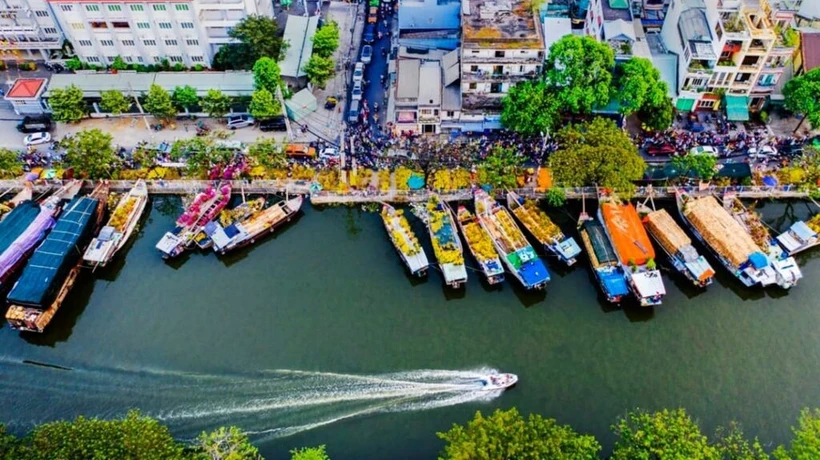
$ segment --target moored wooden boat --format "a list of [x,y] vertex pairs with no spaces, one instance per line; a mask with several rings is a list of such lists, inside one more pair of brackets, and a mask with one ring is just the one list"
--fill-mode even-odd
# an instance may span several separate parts
[[785,250],[788,255],[793,256],[799,253],[812,248],[820,244],[820,236],[817,231],[820,226],[820,215],[814,217],[807,223],[802,221],[798,221],[794,223],[784,232],[776,238],[781,247]]
[[266,235],[273,232],[278,228],[291,220],[300,209],[304,200],[302,196],[297,196],[292,198],[278,202],[254,212],[250,212],[247,216],[223,226],[223,223],[216,221],[212,222],[213,228],[209,236],[214,242],[213,247],[214,251],[222,255],[229,251],[241,248],[254,243]]
[[578,219],[578,231],[582,242],[587,252],[592,270],[601,290],[608,302],[619,303],[629,292],[623,267],[621,266],[601,223],[583,211]]
[[647,209],[647,213],[642,219],[649,234],[658,244],[667,255],[674,268],[689,279],[693,284],[699,287],[705,287],[712,283],[714,278],[714,270],[705,258],[699,254],[692,244],[691,240],[672,218],[665,209],[651,211]]
[[537,204],[531,200],[524,200],[514,192],[510,191],[506,194],[507,206],[524,228],[543,246],[545,250],[557,256],[561,261],[570,266],[576,263],[576,259],[582,250],[572,237],[565,235],[542,210],[538,209]]
[[101,229],[97,237],[93,239],[84,253],[83,260],[86,265],[92,267],[104,267],[126,243],[136,228],[148,202],[148,195],[147,186],[144,180],[139,180],[129,192],[122,197],[113,211],[106,226]]
[[411,228],[402,210],[398,210],[387,204],[383,204],[382,209],[380,214],[389,237],[395,248],[411,273],[416,276],[421,276],[425,275],[429,264],[427,257],[417,238]]
[[221,211],[229,202],[231,193],[231,186],[228,181],[215,186],[211,186],[196,196],[191,204],[176,222],[176,227],[162,237],[156,246],[164,259],[175,258],[195,244],[195,238],[206,225],[218,216]]
[[465,241],[466,245],[477,262],[488,283],[492,285],[500,283],[504,281],[504,268],[496,250],[495,249],[489,235],[480,224],[475,216],[464,206],[459,206],[457,213],[457,222]]
[[463,249],[450,206],[438,196],[434,195],[428,202],[426,208],[426,222],[435,254],[446,284],[451,287],[458,288],[466,282],[468,276],[463,254]]

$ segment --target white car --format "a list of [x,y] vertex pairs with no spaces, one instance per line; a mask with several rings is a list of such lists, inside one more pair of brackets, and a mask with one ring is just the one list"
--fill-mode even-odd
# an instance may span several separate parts
[[351,99],[355,101],[357,100],[361,100],[363,96],[363,85],[362,81],[357,81],[355,82],[354,83],[353,88],[351,92]]
[[369,64],[371,61],[373,53],[373,49],[371,45],[366,45],[362,47],[361,58],[361,62],[365,64]]
[[229,117],[227,121],[227,125],[228,129],[233,130],[240,128],[248,127],[253,125],[255,121],[253,118],[247,115],[237,115]]
[[748,148],[748,154],[749,158],[754,159],[767,159],[772,158],[777,156],[778,154],[776,149],[767,145],[765,145],[759,148],[754,147]]
[[340,154],[339,154],[338,150],[332,147],[324,148],[320,153],[319,158],[329,160],[336,160],[340,158]]
[[24,137],[24,143],[26,146],[42,144],[47,143],[51,141],[51,137],[50,133],[46,132],[37,132],[39,133],[34,133]]
[[710,155],[716,157],[716,158],[720,156],[716,148],[709,146],[699,146],[691,149],[688,152],[689,155],[698,154],[705,154]]
[[353,77],[353,82],[359,82],[363,80],[364,78],[364,63],[360,62],[357,62],[354,68]]

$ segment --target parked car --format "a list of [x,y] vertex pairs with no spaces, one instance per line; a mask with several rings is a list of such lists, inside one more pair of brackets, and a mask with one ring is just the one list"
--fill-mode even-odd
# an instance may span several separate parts
[[308,144],[288,144],[285,149],[286,156],[293,158],[316,158],[316,149]]
[[17,125],[17,131],[24,133],[33,133],[50,131],[53,126],[51,119],[47,116],[41,116],[37,117],[31,116],[26,116]]
[[716,157],[720,156],[718,151],[715,147],[707,146],[698,146],[690,149],[687,153],[691,155],[694,154],[705,154],[710,155]]
[[373,49],[371,45],[366,45],[362,47],[361,58],[361,62],[365,64],[369,64],[371,62],[372,58]]
[[364,76],[364,64],[360,62],[357,62],[354,68],[353,75],[353,79],[354,85],[356,82],[360,82],[363,80]]
[[320,152],[319,158],[325,160],[336,160],[340,159],[340,155],[337,149],[332,147],[327,147]]
[[360,79],[360,81],[356,81],[353,86],[351,93],[351,98],[353,101],[357,101],[362,99],[363,95],[363,83]]
[[347,118],[348,122],[352,124],[357,123],[359,119],[360,103],[358,100],[352,100],[348,111]]
[[368,24],[365,28],[364,32],[363,33],[363,41],[368,44],[373,43],[375,40],[375,25],[373,24]]
[[35,145],[47,143],[51,141],[51,137],[50,133],[46,132],[41,132],[37,133],[30,134],[24,138],[24,144],[27,146],[31,145]]
[[662,144],[651,144],[647,149],[647,154],[651,156],[664,155],[672,155],[677,151],[673,145],[666,143]]
[[367,21],[369,23],[373,23],[373,24],[377,23],[378,19],[377,18],[378,11],[378,7],[370,7],[368,16]]
[[228,117],[227,124],[228,129],[233,130],[240,128],[248,127],[253,125],[255,121],[251,116],[247,115],[237,115]]
[[279,116],[263,120],[259,122],[259,129],[264,132],[271,131],[286,131],[287,127],[284,115]]
[[766,145],[759,148],[753,147],[750,147],[747,152],[750,159],[765,159],[774,158],[778,156],[777,150],[770,146]]

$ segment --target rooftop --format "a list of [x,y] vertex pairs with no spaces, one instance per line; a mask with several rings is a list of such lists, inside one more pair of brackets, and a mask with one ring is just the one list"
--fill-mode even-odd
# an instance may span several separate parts
[[802,35],[802,48],[803,66],[805,73],[813,69],[820,67],[820,32],[804,32]]
[[677,96],[678,76],[678,65],[677,61],[678,57],[674,54],[668,52],[659,34],[654,33],[646,35],[646,39],[651,55],[651,60],[660,73],[663,81],[666,82],[669,90],[669,94],[672,98]]
[[15,81],[12,87],[8,92],[6,96],[7,99],[33,99],[37,98],[47,82],[47,79],[41,78],[22,78]]
[[56,89],[75,85],[81,89],[86,97],[100,97],[100,92],[108,90],[117,90],[128,95],[132,92],[139,94],[146,94],[151,84],[155,83],[169,91],[173,91],[175,87],[182,85],[188,85],[196,89],[199,96],[204,96],[209,89],[217,89],[232,97],[250,95],[254,88],[253,76],[252,72],[243,71],[225,72],[173,72],[141,73],[121,71],[116,74],[104,73],[52,74],[45,96],[48,97],[50,92]]
[[419,78],[421,61],[414,59],[400,59],[398,64],[396,100],[417,100],[419,92]]
[[544,47],[548,50],[552,44],[560,40],[563,36],[572,34],[571,23],[571,19],[567,18],[551,17],[548,16],[543,19],[544,35]]
[[459,13],[461,8],[460,1],[456,0],[429,1],[401,0],[398,16],[398,23],[400,31],[409,30],[419,30],[460,29]]
[[286,77],[298,78],[306,75],[303,69],[311,57],[313,44],[312,39],[317,29],[319,17],[315,16],[308,17],[292,15],[288,15],[283,38],[283,42],[288,43],[286,50],[284,59],[280,62],[281,76]]
[[418,101],[419,105],[430,106],[439,106],[441,103],[441,68],[439,62],[425,62],[420,65],[418,77],[419,81],[418,88]]
[[632,14],[627,0],[600,0],[601,2],[603,17],[607,21],[622,20],[631,22],[632,18]]
[[543,48],[543,42],[530,1],[500,0],[464,0],[462,7],[462,31],[464,47],[473,48]]

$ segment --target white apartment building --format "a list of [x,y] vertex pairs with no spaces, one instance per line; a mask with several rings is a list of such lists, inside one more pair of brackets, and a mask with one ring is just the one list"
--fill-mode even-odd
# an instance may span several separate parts
[[84,0],[50,0],[51,7],[67,39],[71,41],[79,59],[90,64],[107,65],[120,55],[126,63],[145,64],[156,64],[166,59],[173,65],[178,63],[189,67],[199,65],[210,67],[213,56],[221,45],[231,42],[228,31],[248,15],[273,16],[272,2],[268,0],[181,0],[160,2],[109,0],[96,1]]
[[46,0],[0,0],[0,59],[48,59],[51,50],[61,49],[63,42],[63,37],[55,18]]

